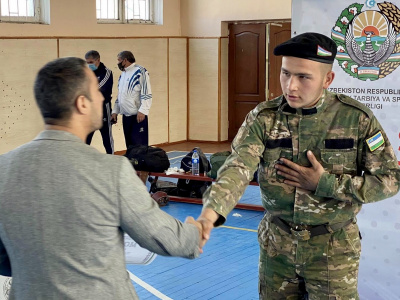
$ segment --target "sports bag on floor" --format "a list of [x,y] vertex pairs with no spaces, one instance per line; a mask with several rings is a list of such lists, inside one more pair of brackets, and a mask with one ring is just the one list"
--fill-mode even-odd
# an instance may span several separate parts
[[169,181],[164,181],[159,179],[155,180],[154,178],[150,176],[147,180],[151,183],[150,188],[150,193],[155,193],[159,191],[161,191],[166,193],[169,195],[177,196],[177,183]]
[[[211,169],[208,173],[207,171],[207,176],[212,177],[210,178],[216,179],[218,170],[220,169],[225,162],[227,158],[231,155],[231,151],[224,151],[222,152],[217,152],[213,154],[210,157]],[[258,170],[256,170],[253,177],[252,182],[258,182]]]
[[129,146],[125,155],[130,161],[135,169],[135,170],[139,171],[158,172],[163,172],[169,168],[170,164],[169,159],[166,153],[163,149],[156,147],[141,145],[132,145]]
[[224,163],[228,157],[231,153],[231,151],[225,151],[221,152],[217,152],[211,155],[210,158],[211,167],[210,171],[207,172],[207,176],[212,177],[210,178],[216,179],[217,177],[217,173],[220,168]]

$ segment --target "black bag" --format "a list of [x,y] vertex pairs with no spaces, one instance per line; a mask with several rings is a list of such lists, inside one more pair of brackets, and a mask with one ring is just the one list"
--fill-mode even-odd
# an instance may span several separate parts
[[161,172],[163,172],[169,168],[170,164],[169,159],[166,153],[163,149],[156,147],[141,145],[133,145],[129,146],[125,155],[131,162],[136,171]]
[[212,177],[210,178],[216,179],[217,177],[217,173],[220,168],[224,163],[231,153],[230,151],[224,151],[222,152],[217,152],[213,154],[210,157],[211,169],[208,173],[207,171],[207,176]]
[[[194,180],[184,179],[178,179],[177,188],[178,186],[178,196],[196,198],[201,198],[206,189],[211,185],[211,182],[207,181]],[[192,159],[193,151],[196,150],[199,156],[199,173],[204,175],[204,172],[208,172],[210,169],[210,164],[207,158],[201,150],[200,148],[196,147],[183,158],[182,158],[180,167],[186,172],[191,172],[192,168]]]
[[[211,165],[211,169],[208,173],[207,171],[207,176],[212,177],[210,178],[216,179],[218,170],[220,169],[232,152],[228,151],[224,151],[222,152],[217,152],[211,155],[210,158]],[[252,182],[258,182],[258,170],[256,170],[253,177]]]
[[161,191],[166,193],[169,195],[177,196],[177,183],[169,181],[165,181],[157,179],[155,182],[155,179],[153,177],[149,177],[148,180],[151,184],[150,189],[150,193],[155,193],[159,191]]

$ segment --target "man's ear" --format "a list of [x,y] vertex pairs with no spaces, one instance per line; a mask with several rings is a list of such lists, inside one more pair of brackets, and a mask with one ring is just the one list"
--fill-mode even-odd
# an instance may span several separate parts
[[89,109],[89,104],[90,100],[86,97],[83,95],[81,95],[77,97],[75,101],[75,107],[78,113],[81,114],[87,114]]
[[334,79],[335,75],[336,74],[332,71],[328,71],[328,72],[325,77],[324,81],[323,88],[326,89],[330,86]]

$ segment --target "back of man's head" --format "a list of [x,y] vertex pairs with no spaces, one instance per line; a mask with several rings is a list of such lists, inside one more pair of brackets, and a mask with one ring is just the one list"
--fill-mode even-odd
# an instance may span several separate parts
[[132,52],[128,51],[123,51],[119,53],[118,56],[119,58],[120,56],[121,60],[127,59],[130,63],[134,63],[136,61],[134,56]]
[[56,125],[63,124],[68,121],[73,111],[74,104],[76,99],[79,95],[89,96],[89,88],[88,79],[86,71],[88,68],[86,62],[82,59],[74,57],[58,58],[50,62],[40,69],[36,77],[34,85],[34,92],[36,101],[46,124]]
[[89,59],[90,58],[95,59],[99,59],[100,61],[100,55],[98,51],[94,50],[92,50],[88,51],[85,55],[85,59]]

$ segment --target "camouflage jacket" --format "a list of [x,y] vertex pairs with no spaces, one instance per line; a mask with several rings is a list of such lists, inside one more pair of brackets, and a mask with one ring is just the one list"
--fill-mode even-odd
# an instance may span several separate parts
[[[359,212],[363,203],[375,202],[395,195],[399,191],[400,171],[396,156],[384,131],[370,109],[350,97],[325,91],[315,108],[297,110],[290,107],[283,96],[261,103],[247,115],[232,144],[232,154],[218,172],[217,182],[208,189],[203,197],[204,206],[214,210],[221,216],[215,225],[222,224],[228,214],[238,202],[257,168],[262,204],[267,211],[289,222],[312,225],[343,222],[352,218]],[[302,166],[311,166],[305,154],[307,150],[311,150],[326,171],[320,178],[316,191],[309,191],[284,184],[282,177],[278,175],[274,167],[280,157],[284,157]]]

